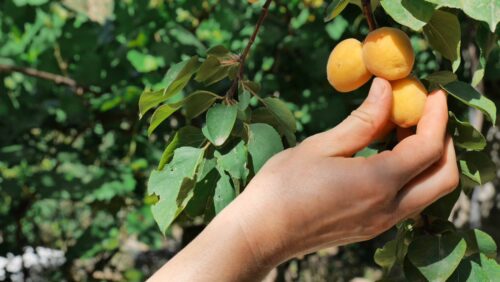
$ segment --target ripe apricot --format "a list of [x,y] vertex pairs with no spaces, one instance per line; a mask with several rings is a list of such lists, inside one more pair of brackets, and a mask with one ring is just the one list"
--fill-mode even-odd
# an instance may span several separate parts
[[391,114],[391,120],[400,127],[405,128],[417,125],[423,113],[427,97],[427,92],[425,88],[419,80],[412,77],[408,77],[400,80],[392,81],[391,83],[393,94],[393,104]]
[[362,46],[361,42],[352,38],[341,41],[332,51],[328,60],[327,67],[327,76],[330,83],[338,92],[349,92],[357,89],[367,82],[372,76],[364,64],[362,56]]
[[415,56],[409,39],[407,35],[399,29],[384,27],[375,30],[368,34],[363,44],[362,52],[364,61],[367,68],[373,75],[389,80],[396,80],[404,78],[408,76],[412,70],[414,64]]

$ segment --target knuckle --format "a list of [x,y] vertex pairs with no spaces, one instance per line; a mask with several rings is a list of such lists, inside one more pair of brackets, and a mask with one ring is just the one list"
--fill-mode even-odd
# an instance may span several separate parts
[[448,178],[447,189],[448,187],[448,192],[452,192],[459,184],[460,180],[459,171],[458,173],[458,168],[454,167],[454,168],[451,172],[449,177]]
[[318,133],[307,138],[300,143],[296,148],[303,149],[313,149],[317,147],[319,142],[320,136]]
[[376,128],[375,122],[372,116],[368,113],[362,109],[357,109],[352,112],[351,111],[350,117],[351,117],[359,121],[371,131],[368,132],[374,132]]
[[434,160],[438,160],[443,156],[444,152],[444,144],[441,142],[437,143],[430,143],[428,151],[429,157],[433,159]]

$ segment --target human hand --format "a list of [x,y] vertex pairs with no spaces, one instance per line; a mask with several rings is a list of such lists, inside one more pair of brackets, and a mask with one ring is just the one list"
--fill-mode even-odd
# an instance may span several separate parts
[[420,211],[433,202],[451,191],[458,185],[459,178],[452,139],[445,136],[448,116],[446,94],[442,91],[436,91],[428,96],[424,114],[418,125],[416,134],[405,138],[393,149],[368,158],[351,158],[355,153],[371,143],[380,133],[388,122],[392,101],[391,86],[386,80],[376,78],[365,102],[344,121],[332,130],[312,136],[296,147],[285,151],[275,156],[260,170],[240,197],[226,211],[237,216],[249,246],[253,246],[256,260],[268,264],[276,264],[299,254],[308,253],[332,245],[341,245],[373,238],[407,217]]
[[456,187],[459,179],[452,139],[446,136],[446,127],[448,115],[445,93],[439,90],[428,96],[424,114],[418,125],[416,134],[405,138],[391,151],[386,151],[369,158],[351,158],[353,154],[368,145],[382,133],[388,123],[392,100],[391,86],[386,80],[375,78],[367,100],[343,122],[332,130],[312,136],[296,147],[285,151],[271,158],[257,174],[242,194],[219,214],[200,235],[153,276],[149,281],[257,281],[264,277],[269,270],[289,258],[333,245],[341,245],[369,239],[381,233],[403,219],[421,210]]

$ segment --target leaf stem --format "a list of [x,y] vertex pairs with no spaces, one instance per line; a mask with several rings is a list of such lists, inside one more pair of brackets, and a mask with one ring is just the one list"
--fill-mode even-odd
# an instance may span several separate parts
[[253,33],[246,47],[242,53],[239,58],[239,68],[235,79],[231,87],[227,93],[228,100],[232,99],[237,91],[239,82],[243,79],[244,71],[244,67],[247,57],[252,46],[255,41],[261,27],[265,19],[268,14],[270,4],[271,4],[272,0],[267,0],[263,6],[258,22],[257,22]]
[[373,16],[371,4],[371,0],[362,0],[362,9],[365,16],[367,20],[370,31],[372,31],[376,29],[377,28],[377,24]]

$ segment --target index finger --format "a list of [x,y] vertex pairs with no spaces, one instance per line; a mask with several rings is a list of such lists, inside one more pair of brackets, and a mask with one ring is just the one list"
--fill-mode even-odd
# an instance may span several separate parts
[[371,160],[383,166],[382,170],[386,177],[392,177],[397,179],[401,184],[405,184],[441,158],[443,154],[444,148],[448,116],[447,96],[444,91],[440,90],[428,95],[423,115],[417,126],[417,130],[416,134],[406,138],[402,141],[391,151],[387,151],[371,157]]

